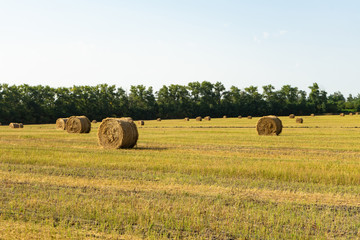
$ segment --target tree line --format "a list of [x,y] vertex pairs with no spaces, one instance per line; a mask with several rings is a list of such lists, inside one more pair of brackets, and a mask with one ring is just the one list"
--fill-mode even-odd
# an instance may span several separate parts
[[221,82],[212,83],[207,81],[201,82],[190,82],[187,86],[174,84],[164,86],[154,93],[153,87],[147,87],[143,85],[131,86],[129,92],[120,87],[113,85],[101,84],[94,86],[79,86],[54,88],[40,85],[36,86],[0,84],[0,123],[14,122],[33,123],[53,123],[57,118],[75,115],[85,115],[91,120],[101,120],[107,117],[115,117],[130,116],[135,119],[176,118],[203,116],[220,117],[224,115],[231,117],[240,115],[244,116],[283,115],[288,115],[292,113],[298,115],[360,111],[360,94],[354,98],[351,94],[346,99],[340,91],[329,95],[325,91],[320,89],[317,83],[313,83],[308,94],[304,91],[286,84],[277,91],[273,85],[263,86],[260,94],[258,87],[252,86],[243,89],[233,86],[227,90]]

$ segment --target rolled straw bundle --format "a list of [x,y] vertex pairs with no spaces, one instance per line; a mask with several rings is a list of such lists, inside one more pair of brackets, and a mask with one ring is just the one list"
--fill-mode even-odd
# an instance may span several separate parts
[[224,114],[223,118],[227,118],[226,114],[225,116]]
[[199,117],[196,117],[196,121],[202,121],[202,117],[201,116],[197,116]]
[[211,117],[210,116],[206,116],[205,118],[204,116],[204,120],[209,121],[211,121]]
[[344,113],[340,113],[340,116],[344,117],[346,115]]
[[157,118],[157,121],[161,121],[161,118]]
[[313,117],[316,115],[314,114],[309,115],[312,117]]
[[89,133],[91,130],[91,124],[89,119],[85,116],[72,116],[67,120],[66,125],[66,129],[68,133]]
[[136,125],[134,122],[123,118],[107,118],[102,121],[99,127],[98,132],[98,141],[101,146],[105,148],[113,148],[117,149],[122,148],[132,148],[136,145],[138,138],[138,133]]
[[252,119],[252,116],[249,116],[246,118],[251,119]]
[[190,120],[189,117],[185,117],[184,119],[185,121],[189,121]]
[[21,123],[10,123],[9,126],[11,128],[23,128],[23,124]]
[[290,114],[289,117],[290,118],[295,118],[295,115],[294,114]]
[[97,120],[92,120],[91,123],[95,123],[93,124],[97,123]]
[[145,121],[142,120],[138,121],[138,124],[141,126],[145,125],[144,124],[144,122]]
[[58,118],[56,121],[56,129],[61,130],[66,130],[66,123],[68,120],[68,118]]
[[261,118],[260,118],[257,123],[256,128],[259,135],[279,135],[282,131],[282,123],[280,119],[275,116],[265,116]]
[[240,115],[239,114],[238,119],[241,119],[243,117]]
[[303,118],[296,118],[296,123],[301,123],[302,125],[303,121]]

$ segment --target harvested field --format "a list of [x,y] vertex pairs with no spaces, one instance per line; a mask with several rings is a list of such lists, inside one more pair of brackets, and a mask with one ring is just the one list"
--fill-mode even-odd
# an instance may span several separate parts
[[140,137],[134,149],[103,149],[97,142],[98,125],[88,134],[70,134],[54,129],[54,125],[28,125],[20,131],[15,131],[7,126],[0,126],[0,237],[6,239],[172,239],[358,239],[360,230],[359,220],[360,216],[360,116],[339,119],[338,115],[312,117],[303,115],[304,123],[300,125],[287,116],[279,117],[283,125],[282,133],[276,137],[264,137],[256,135],[255,126],[259,119],[217,118],[202,122],[178,120],[148,121],[146,125],[138,129]]

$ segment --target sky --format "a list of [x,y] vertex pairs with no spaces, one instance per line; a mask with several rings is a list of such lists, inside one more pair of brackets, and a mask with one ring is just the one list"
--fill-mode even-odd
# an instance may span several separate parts
[[264,85],[272,84],[277,89],[286,84],[308,91],[308,87],[315,82],[330,94],[340,90],[344,95],[360,93],[360,1],[306,0],[250,0],[102,0],[0,0],[0,83],[39,85],[48,85],[52,87],[69,87],[75,85],[95,85],[105,83],[128,89],[133,85],[153,86],[155,91],[164,85],[177,84],[186,85],[190,82],[199,81],[222,82],[227,89],[235,85],[242,89],[251,85],[256,86],[261,90]]

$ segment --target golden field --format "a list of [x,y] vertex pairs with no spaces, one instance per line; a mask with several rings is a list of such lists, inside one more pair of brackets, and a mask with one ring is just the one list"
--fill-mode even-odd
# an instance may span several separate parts
[[360,116],[343,116],[301,116],[305,121],[302,125],[287,117],[280,117],[284,126],[281,136],[258,136],[255,129],[258,118],[248,119],[229,118],[198,122],[193,119],[189,121],[179,120],[145,121],[145,126],[138,126],[139,140],[135,149],[104,150],[98,145],[96,133],[99,123],[93,124],[90,134],[69,134],[65,131],[55,130],[55,124],[41,125],[25,125],[23,129],[11,129],[7,126],[0,126],[0,239],[161,239],[166,238],[179,239],[360,239]]

